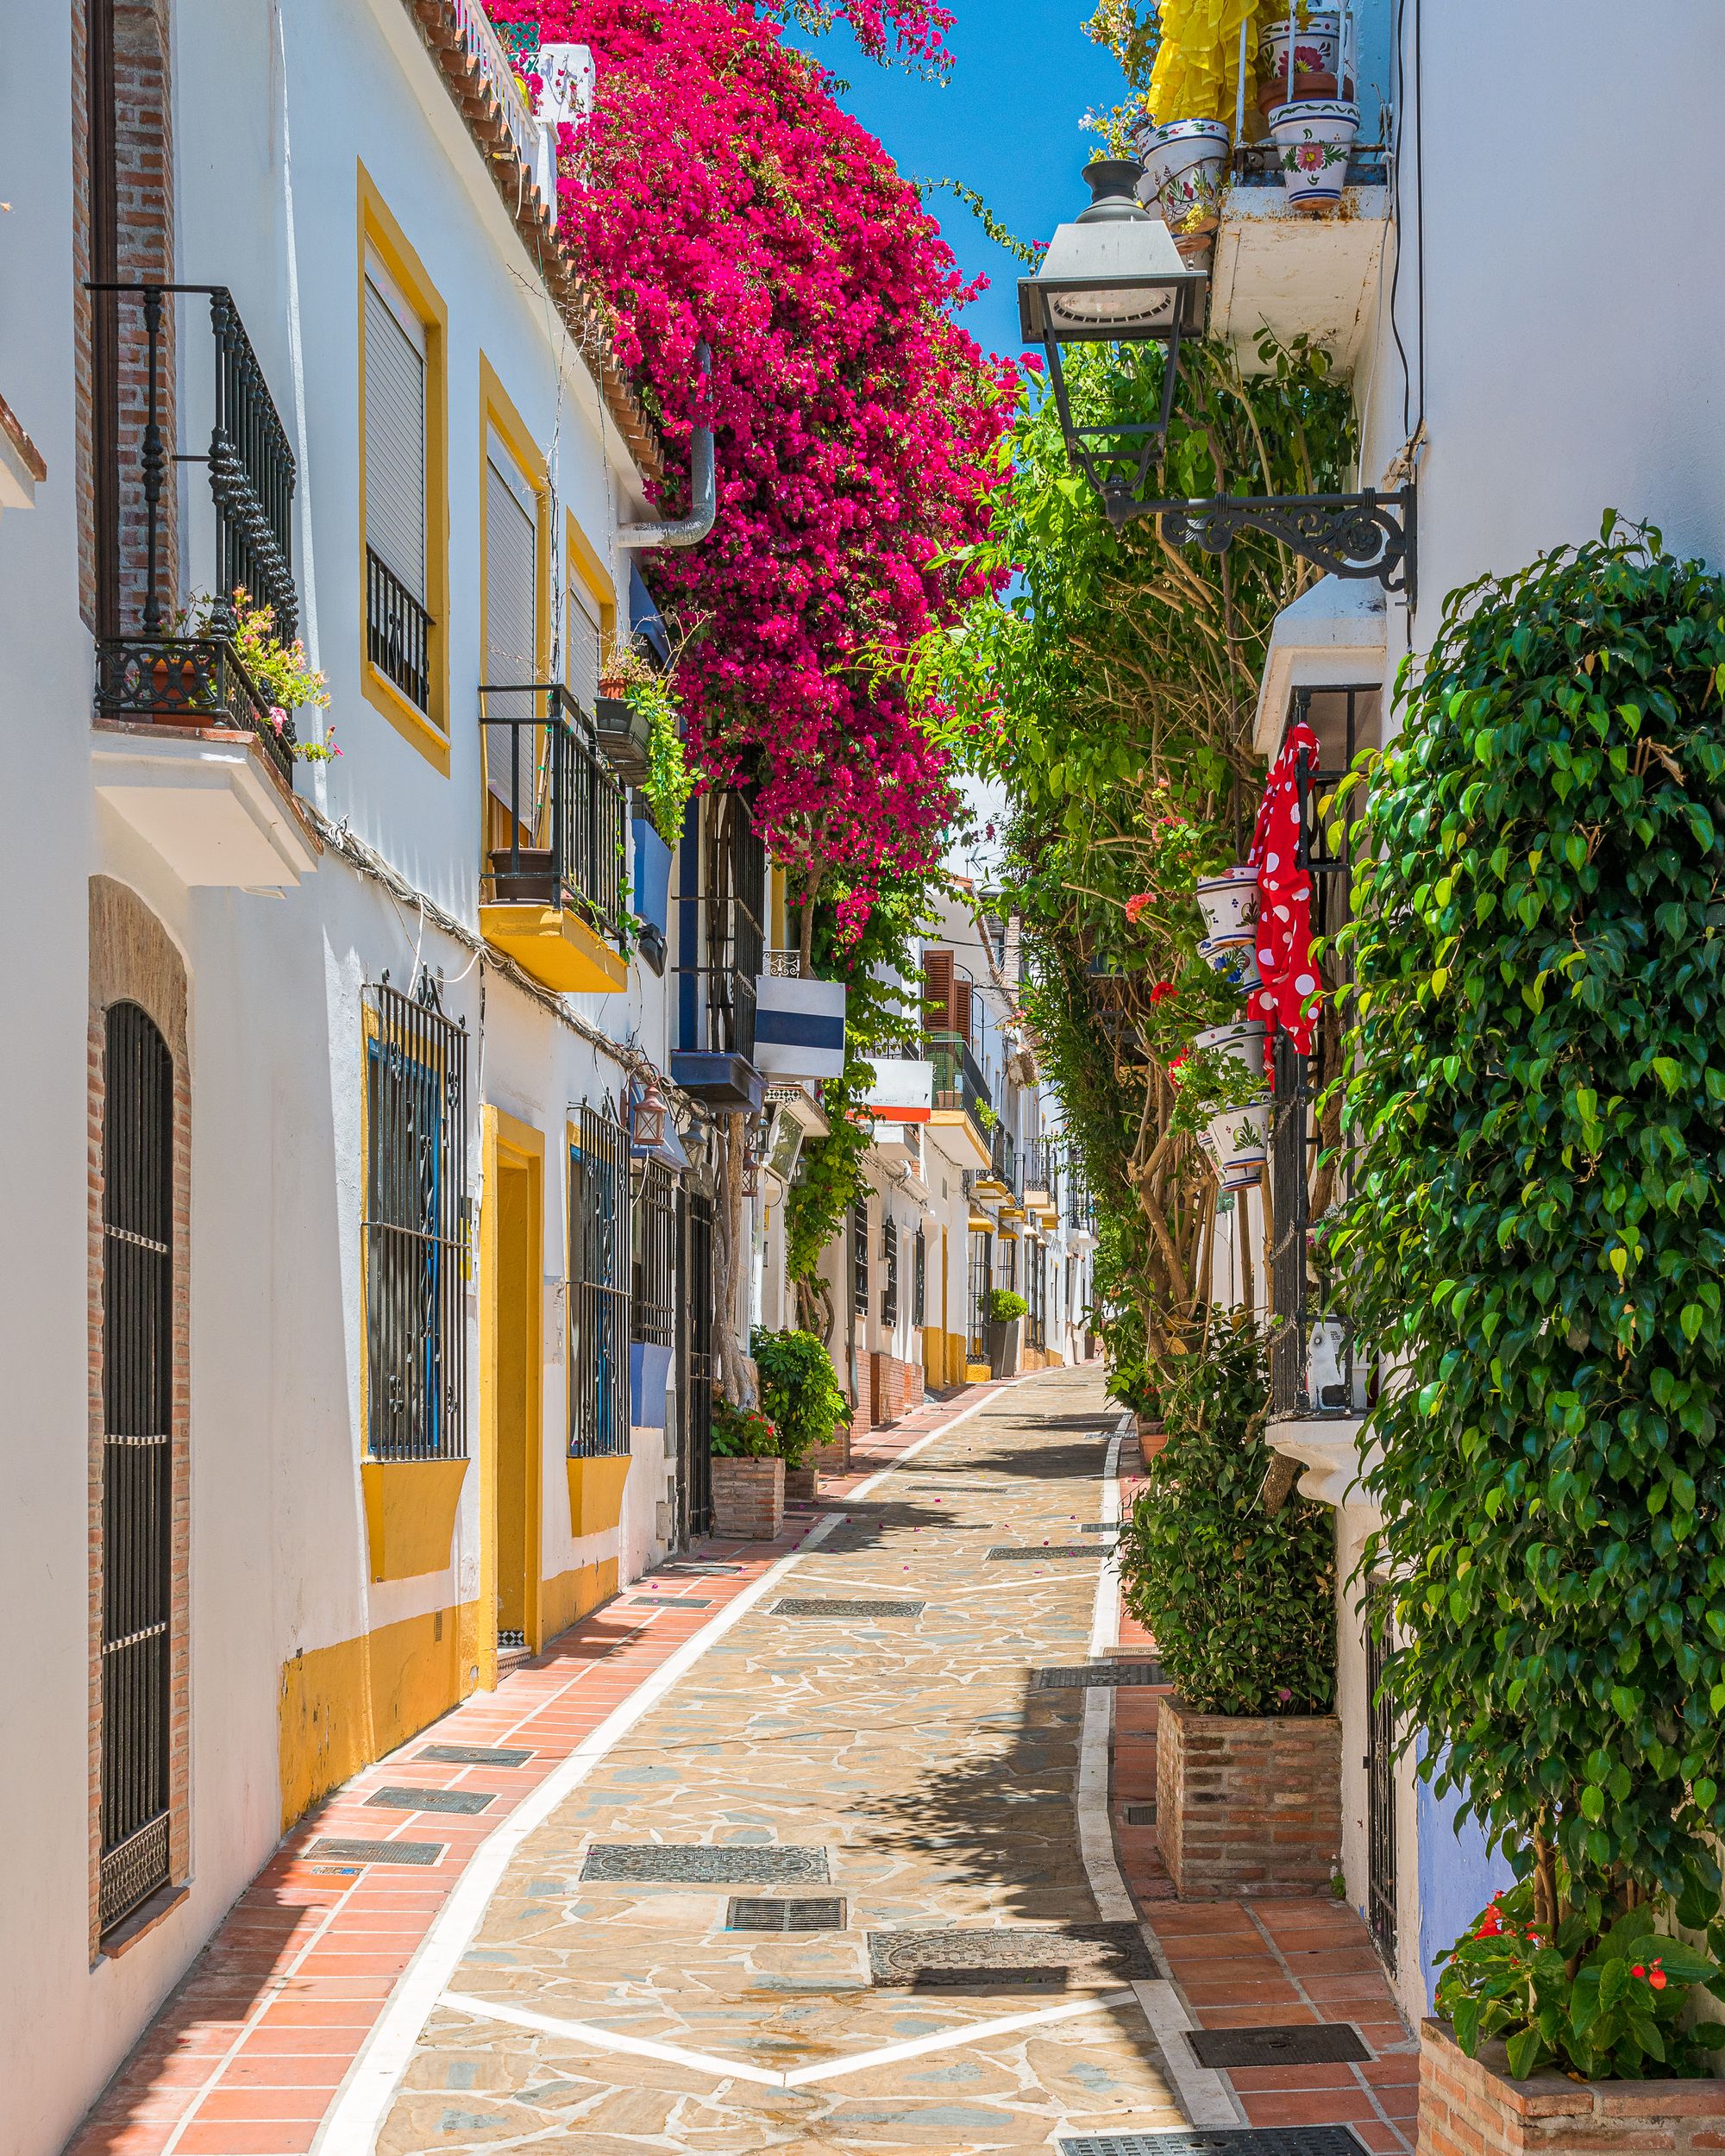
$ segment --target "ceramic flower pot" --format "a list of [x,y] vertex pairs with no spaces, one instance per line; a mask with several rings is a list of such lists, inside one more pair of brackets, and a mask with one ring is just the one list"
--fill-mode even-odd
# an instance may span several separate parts
[[1219,1166],[1223,1190],[1246,1188],[1257,1183],[1266,1160],[1271,1105],[1268,1100],[1220,1112],[1210,1119],[1206,1131],[1211,1142],[1212,1156]]
[[1270,122],[1289,205],[1302,213],[1326,210],[1340,202],[1351,151],[1358,128],[1358,106],[1348,102],[1308,99],[1283,105],[1272,115]]
[[1157,210],[1173,235],[1190,239],[1215,229],[1219,222],[1231,141],[1230,128],[1218,120],[1179,120],[1160,126],[1140,126],[1132,139],[1145,167],[1147,205]]
[[1210,938],[1225,941],[1251,933],[1258,918],[1258,870],[1240,864],[1217,876],[1201,880],[1196,886],[1196,897]]
[[1294,94],[1299,96],[1302,77],[1329,78],[1333,85],[1339,71],[1341,54],[1341,17],[1339,10],[1308,10],[1303,27],[1290,18],[1271,22],[1263,30],[1258,51],[1258,72],[1267,92],[1278,84],[1283,86],[1279,102],[1288,102],[1289,44],[1293,42]]
[[1262,986],[1253,934],[1249,933],[1242,938],[1201,940],[1198,948],[1200,956],[1216,972],[1244,994],[1250,994]]
[[1243,1066],[1253,1075],[1260,1078],[1264,1075],[1266,1047],[1266,1027],[1261,1020],[1249,1019],[1201,1031],[1195,1037],[1194,1047],[1200,1050],[1218,1047]]

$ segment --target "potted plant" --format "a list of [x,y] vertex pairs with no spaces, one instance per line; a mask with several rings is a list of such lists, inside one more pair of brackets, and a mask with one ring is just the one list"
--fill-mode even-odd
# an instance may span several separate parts
[[599,745],[621,779],[630,784],[642,784],[649,778],[652,729],[651,693],[659,680],[649,662],[629,643],[612,643],[603,660],[594,718]]
[[783,1525],[786,1465],[779,1432],[768,1417],[721,1399],[713,1403],[711,1447],[714,1533],[724,1539],[747,1541],[771,1541],[776,1538]]
[[1157,125],[1147,118],[1134,130],[1132,141],[1144,167],[1147,200],[1153,202],[1174,236],[1190,239],[1211,231],[1220,223],[1232,132],[1225,122],[1210,119],[1183,119]]
[[1175,1694],[1157,1704],[1157,1833],[1162,1855],[1182,1899],[1328,1894],[1340,1846],[1339,1723],[1333,1714],[1334,1536],[1329,1511],[1295,1496],[1270,1514],[1259,1501],[1271,1457],[1264,1437],[1267,1392],[1263,1342],[1251,1321],[1212,1322],[1203,1351],[1172,1363],[1162,1382],[1165,1435],[1122,1526],[1119,1556],[1126,1605],[1151,1633]]
[[1258,869],[1240,863],[1217,875],[1200,878],[1195,887],[1196,900],[1205,919],[1208,937],[1218,942],[1231,942],[1254,934],[1258,917]]
[[[231,601],[235,626],[229,641],[281,755],[307,762],[329,761],[342,754],[330,729],[319,741],[300,742],[294,728],[292,713],[304,707],[327,708],[331,700],[323,674],[310,667],[301,639],[285,643],[276,634],[274,608],[254,600],[245,586],[235,586]],[[177,671],[184,699],[180,707],[157,703],[154,715],[159,718],[205,719],[227,714],[216,706],[216,678],[189,655],[178,661],[155,661],[158,693]],[[216,601],[210,595],[199,593],[171,619],[170,633],[175,639],[206,642],[216,636]]]
[[1260,1074],[1224,1044],[1208,1043],[1195,1047],[1176,1060],[1170,1070],[1177,1099],[1168,1125],[1171,1132],[1199,1138],[1219,1173],[1223,1189],[1243,1188],[1256,1181],[1266,1159],[1271,1105]]
[[1207,938],[1199,940],[1198,954],[1211,968],[1245,996],[1253,993],[1263,985],[1255,945],[1255,934],[1245,937],[1223,940]]
[[1267,116],[1287,103],[1312,99],[1333,99],[1344,91],[1339,79],[1341,63],[1342,27],[1339,10],[1307,9],[1300,21],[1291,17],[1269,23],[1262,34],[1258,52],[1258,69],[1261,85],[1259,108]]
[[1270,129],[1276,146],[1289,206],[1303,213],[1324,210],[1339,203],[1359,119],[1358,105],[1341,100],[1308,99],[1283,104],[1270,116]]
[[1267,1028],[1261,1019],[1238,1020],[1199,1031],[1193,1043],[1195,1051],[1215,1050],[1242,1064],[1255,1078],[1262,1079],[1265,1070]]
[[825,1346],[815,1334],[800,1330],[756,1331],[750,1345],[760,1380],[762,1410],[776,1426],[786,1470],[786,1495],[811,1501],[819,1495],[819,1470],[808,1456],[830,1444],[837,1424],[848,1421],[848,1407]]
[[1023,1321],[1029,1308],[1025,1298],[1013,1291],[997,1288],[990,1290],[985,1304],[991,1374],[996,1379],[1017,1376],[1022,1351]]

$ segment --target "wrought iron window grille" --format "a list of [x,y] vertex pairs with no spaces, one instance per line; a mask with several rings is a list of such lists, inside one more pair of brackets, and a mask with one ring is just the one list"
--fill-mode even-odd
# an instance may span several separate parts
[[[298,632],[299,613],[292,567],[292,517],[298,467],[259,362],[228,287],[95,280],[85,287],[93,294],[141,302],[146,339],[145,404],[137,469],[143,502],[145,583],[138,626],[97,640],[96,707],[102,716],[179,725],[229,725],[251,730],[291,784],[295,737],[291,713],[279,724],[237,655],[234,592],[241,587],[273,611],[275,635],[288,642]],[[208,630],[197,636],[175,633],[169,611],[179,594],[164,590],[162,499],[172,466],[205,464],[215,511],[215,563]],[[202,453],[181,453],[169,443],[163,423],[166,300],[178,294],[208,298],[214,351],[214,414],[209,448]],[[101,393],[117,396],[117,381]]]
[[662,1162],[648,1160],[635,1163],[635,1178],[631,1331],[634,1340],[668,1348],[675,1345],[676,1181]]
[[713,1344],[712,1207],[711,1200],[697,1192],[681,1194],[681,1243],[679,1276],[682,1290],[677,1302],[680,1381],[675,1389],[678,1419],[677,1531],[680,1547],[710,1531],[712,1519],[711,1426],[718,1371]]
[[882,1255],[885,1269],[885,1282],[882,1292],[881,1323],[888,1330],[895,1327],[898,1322],[900,1294],[899,1272],[899,1233],[896,1222],[887,1217],[882,1223]]
[[422,712],[429,712],[431,695],[430,641],[436,619],[369,544],[367,550],[367,655],[371,663]]
[[971,1234],[969,1250],[968,1309],[968,1351],[970,1360],[985,1360],[988,1355],[988,1298],[993,1287],[993,1235],[978,1232]]
[[446,1017],[434,977],[424,975],[411,997],[390,987],[387,973],[368,993],[376,1026],[367,1044],[367,1178],[365,1221],[368,1451],[377,1460],[467,1457],[465,1286],[468,1273],[472,1221],[467,1176],[466,1026]]
[[913,1248],[912,1322],[914,1328],[920,1331],[926,1323],[926,1243],[924,1228],[919,1225],[915,1232]]
[[1398,1882],[1396,1774],[1396,1738],[1395,1709],[1383,1690],[1383,1667],[1388,1655],[1390,1595],[1389,1579],[1379,1575],[1370,1582],[1364,1612],[1366,1635],[1368,1711],[1367,1788],[1368,1858],[1367,1927],[1375,1946],[1390,1971],[1395,1971],[1397,1949]]
[[866,1319],[869,1307],[869,1243],[868,1206],[865,1200],[856,1202],[852,1208],[852,1267],[853,1308],[856,1316]]
[[622,913],[625,805],[623,789],[598,746],[592,723],[561,684],[481,686],[479,692],[484,784],[492,824],[481,882],[481,901],[496,905],[523,904],[579,913],[606,937],[618,934]]
[[613,1457],[629,1452],[630,1440],[629,1342],[631,1283],[630,1155],[627,1130],[608,1100],[600,1109],[582,1106],[579,1143],[569,1149],[568,1232],[571,1271],[569,1356],[569,1453],[572,1457]]

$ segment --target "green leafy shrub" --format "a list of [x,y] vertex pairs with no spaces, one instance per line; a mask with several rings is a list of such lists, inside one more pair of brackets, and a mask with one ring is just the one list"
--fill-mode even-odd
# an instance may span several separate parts
[[1368,1482],[1385,1520],[1365,1558],[1396,1582],[1386,1692],[1408,1724],[1432,1733],[1421,1770],[1536,1880],[1539,1929],[1554,1930],[1565,1907],[1595,1911],[1600,1936],[1651,1890],[1678,1896],[1684,1925],[1704,1924],[1719,1906],[1715,1838],[1725,1823],[1725,1457],[1718,1421],[1725,1382],[1725,582],[1609,520],[1601,541],[1453,594],[1424,667],[1404,679],[1404,727],[1372,780],[1352,945],[1358,989],[1349,1115],[1363,1135],[1354,1200],[1334,1240],[1358,1324],[1383,1361],[1405,1371],[1373,1411],[1382,1458]]
[[1725,2045],[1725,2025],[1704,2021],[1688,2029],[1679,2025],[1697,1985],[1725,1996],[1725,1968],[1714,1956],[1725,1944],[1725,1926],[1713,1926],[1709,1953],[1659,1930],[1653,1910],[1643,1904],[1605,1927],[1603,1909],[1596,1904],[1568,1910],[1552,1935],[1535,1922],[1534,1883],[1529,1879],[1498,1897],[1454,1947],[1439,1955],[1438,2010],[1452,2022],[1458,2043],[1471,2057],[1490,2039],[1504,2041],[1510,2073],[1521,2079],[1552,2064],[1589,2079],[1642,2078],[1651,2069],[1661,2077],[1709,2074],[1711,2053]]
[[1026,1299],[1013,1291],[996,1288],[989,1291],[987,1301],[987,1313],[989,1319],[995,1323],[1009,1323],[1027,1314],[1029,1306]]
[[1259,1498],[1271,1457],[1263,1438],[1266,1394],[1263,1344],[1251,1325],[1212,1323],[1207,1351],[1170,1365],[1163,1374],[1166,1445],[1149,1463],[1145,1480],[1121,1529],[1120,1559],[1126,1605],[1154,1637],[1160,1658],[1180,1696],[1198,1712],[1245,1716],[1329,1712],[1333,1691],[1333,1522],[1328,1509],[1293,1497],[1272,1517]]
[[768,1458],[781,1457],[781,1440],[779,1431],[768,1415],[740,1408],[729,1401],[716,1397],[712,1407],[711,1452],[715,1458]]
[[800,1467],[809,1450],[831,1441],[837,1426],[850,1420],[848,1404],[839,1387],[829,1354],[819,1338],[808,1332],[789,1330],[780,1332],[756,1331],[750,1347],[760,1377],[762,1411],[777,1426],[781,1453],[791,1468]]

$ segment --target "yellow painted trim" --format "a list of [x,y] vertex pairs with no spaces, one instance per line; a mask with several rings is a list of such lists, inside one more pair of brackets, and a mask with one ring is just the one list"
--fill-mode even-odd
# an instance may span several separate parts
[[[366,699],[446,778],[449,774],[448,618],[448,342],[447,306],[361,160],[357,166],[358,445],[358,611],[361,689]],[[426,411],[427,605],[433,620],[429,638],[430,713],[421,713],[368,659],[366,572],[365,343],[365,257],[368,245],[375,252],[419,318],[426,343]]]
[[623,1454],[595,1458],[568,1458],[567,1462],[572,1533],[576,1539],[618,1528],[625,1485],[632,1463],[631,1455]]
[[372,1580],[401,1580],[446,1570],[450,1564],[452,1539],[468,1463],[466,1459],[363,1459],[361,1464]]
[[575,912],[524,905],[490,905],[479,907],[480,930],[484,940],[512,956],[534,979],[560,993],[613,993],[627,988],[629,975],[627,962]]
[[992,1150],[987,1138],[963,1108],[935,1108],[931,1112],[929,1121],[932,1128],[960,1130],[969,1141],[979,1167],[987,1168],[992,1163]]
[[993,1233],[996,1224],[990,1216],[973,1210],[968,1216],[969,1231],[975,1233]]
[[618,1559],[614,1556],[593,1562],[545,1581],[542,1593],[546,1640],[550,1640],[618,1592]]
[[[616,643],[618,608],[614,581],[603,556],[588,538],[570,508],[565,505],[566,556],[570,580],[579,581],[596,606],[599,618],[601,662]],[[570,639],[565,624],[565,674],[567,679]]]
[[986,1382],[992,1377],[992,1367],[988,1363],[966,1362],[966,1382]]
[[504,1167],[526,1169],[533,1185],[529,1241],[533,1254],[527,1306],[529,1390],[525,1473],[527,1501],[524,1634],[534,1652],[543,1645],[541,1575],[543,1558],[543,1357],[541,1338],[545,1144],[543,1133],[490,1104],[481,1104],[483,1195],[480,1225],[480,1540],[479,1545],[480,1683],[489,1689],[497,1684],[499,1535],[499,1357],[504,1286],[499,1259],[500,1174]]
[[424,1614],[323,1647],[303,1651],[280,1665],[278,1740],[281,1825],[284,1832],[323,1795],[426,1727],[473,1690],[479,1675],[479,1605],[468,1602]]

